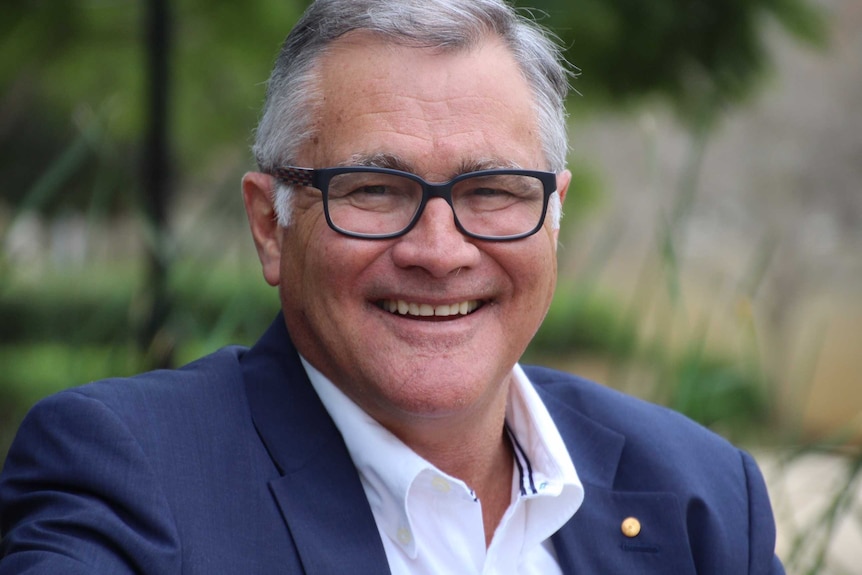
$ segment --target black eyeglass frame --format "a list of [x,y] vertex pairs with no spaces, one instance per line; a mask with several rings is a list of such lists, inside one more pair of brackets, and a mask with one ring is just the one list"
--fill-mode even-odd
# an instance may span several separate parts
[[[428,182],[415,174],[393,169],[369,166],[351,166],[314,169],[286,166],[275,168],[269,173],[285,184],[316,188],[321,193],[326,221],[330,228],[343,235],[355,238],[377,240],[393,239],[407,234],[420,219],[429,200],[435,198],[440,198],[447,202],[452,210],[454,222],[459,232],[468,237],[484,241],[512,241],[528,237],[538,232],[544,224],[550,197],[556,190],[556,174],[553,172],[504,168],[483,170],[464,173],[446,182],[436,184]],[[385,234],[369,234],[349,231],[336,226],[331,219],[328,202],[328,186],[333,177],[346,173],[377,173],[403,177],[419,184],[422,190],[422,198],[411,221],[401,231]],[[505,236],[487,236],[473,233],[465,229],[459,221],[453,204],[452,188],[459,182],[469,178],[495,175],[508,175],[529,176],[538,179],[543,185],[543,203],[540,217],[535,227],[523,233]]]

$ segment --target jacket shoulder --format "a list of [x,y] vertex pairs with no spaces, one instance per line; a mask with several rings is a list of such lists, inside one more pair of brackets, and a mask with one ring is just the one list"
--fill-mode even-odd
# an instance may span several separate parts
[[[616,480],[616,488],[672,490],[701,483],[718,490],[725,481],[744,483],[742,454],[740,450],[718,434],[678,412],[579,377],[547,368],[527,367],[525,371],[542,397],[561,430],[567,429],[566,420],[582,419],[622,437],[623,445]],[[563,432],[567,445],[572,449],[583,439]],[[721,478],[716,477],[716,469],[724,470]]]
[[[672,494],[675,505],[662,505],[660,514],[648,518],[655,525],[677,521],[682,525],[697,573],[722,573],[780,574],[784,571],[774,554],[775,528],[766,487],[760,472],[752,457],[710,430],[679,413],[570,374],[542,367],[524,367],[525,371],[544,401],[564,440],[587,490],[584,506],[570,523],[575,531],[586,536],[594,532],[596,523],[606,519],[607,509],[615,504],[628,505],[617,519],[631,513],[637,503]],[[586,567],[585,572],[611,572]],[[648,572],[642,569],[629,570],[633,572]]]
[[238,385],[242,380],[240,361],[248,348],[240,346],[229,346],[216,351],[179,368],[154,370],[126,377],[113,377],[70,388],[59,395],[70,392],[109,401],[113,398],[119,399],[125,396],[144,395],[166,395],[178,398],[184,394],[199,393],[204,389],[210,393],[219,387]]

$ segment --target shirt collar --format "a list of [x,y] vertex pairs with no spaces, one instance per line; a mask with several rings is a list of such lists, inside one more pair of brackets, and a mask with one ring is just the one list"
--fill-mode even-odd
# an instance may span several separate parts
[[521,485],[521,495],[528,497],[539,493],[558,495],[567,485],[576,486],[582,489],[575,467],[562,438],[547,409],[521,366],[516,364],[513,369],[513,375],[506,415],[506,423],[513,445],[517,466],[523,469]]
[[[439,477],[462,489],[465,497],[475,497],[473,491],[462,481],[446,474],[413,451],[363,410],[301,356],[302,363],[311,383],[341,434],[358,472],[379,528],[394,541],[400,541],[406,529],[413,532],[407,504],[409,491],[420,477]],[[566,505],[544,505],[552,514],[551,527],[542,531],[540,538],[549,537],[571,517],[583,501],[584,491],[564,442],[537,392],[520,366],[515,364],[512,374],[506,417],[506,424],[516,457],[516,488],[522,498],[545,498],[565,495]],[[404,547],[406,554],[415,557],[416,545],[414,541]]]

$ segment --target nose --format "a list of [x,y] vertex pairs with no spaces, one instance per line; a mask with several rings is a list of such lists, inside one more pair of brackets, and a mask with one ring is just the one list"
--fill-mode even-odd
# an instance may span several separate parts
[[443,198],[434,198],[428,201],[418,222],[408,233],[401,237],[393,247],[392,256],[395,264],[402,268],[418,267],[427,271],[432,277],[441,278],[456,272],[461,268],[470,268],[477,264],[481,255],[478,247],[456,228],[452,207]]

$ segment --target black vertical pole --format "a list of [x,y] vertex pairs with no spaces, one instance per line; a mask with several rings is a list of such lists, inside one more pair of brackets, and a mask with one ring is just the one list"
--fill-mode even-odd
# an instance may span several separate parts
[[171,32],[168,0],[147,0],[146,33],[147,111],[142,165],[143,207],[149,229],[146,282],[144,300],[148,302],[148,309],[141,325],[139,343],[154,367],[168,367],[172,362],[174,344],[166,326],[171,307],[170,295],[168,291],[168,275],[170,260],[168,245],[168,206],[171,196],[169,119],[169,105],[171,88],[169,62],[171,47]]

